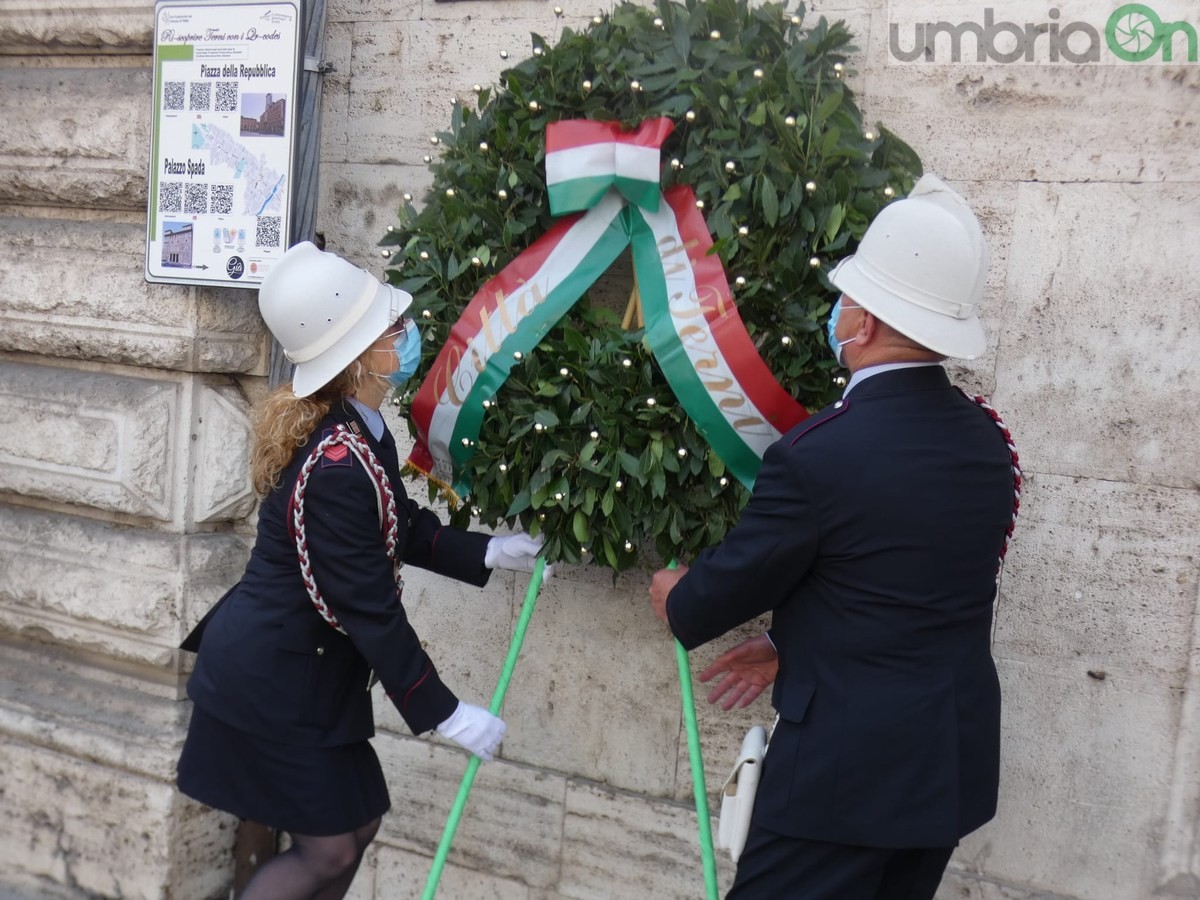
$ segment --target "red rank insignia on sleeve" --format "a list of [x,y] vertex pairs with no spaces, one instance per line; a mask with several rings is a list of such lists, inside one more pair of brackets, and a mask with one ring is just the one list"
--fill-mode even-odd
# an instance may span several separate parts
[[322,461],[322,467],[333,465],[339,465],[348,466],[352,465],[349,448],[343,444],[335,444],[330,446],[324,451]]

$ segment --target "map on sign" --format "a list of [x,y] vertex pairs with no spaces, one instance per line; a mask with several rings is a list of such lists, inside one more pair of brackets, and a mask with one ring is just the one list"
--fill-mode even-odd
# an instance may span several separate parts
[[162,0],[156,6],[153,120],[145,274],[148,281],[256,287],[287,246],[295,150],[295,107],[300,39],[298,2],[226,4]]
[[243,179],[243,186],[238,214],[258,217],[268,213],[279,215],[282,211],[287,174],[274,169],[264,154],[255,155],[230,133],[215,125],[198,124],[192,127],[192,149],[207,150],[214,168],[227,167],[230,171],[226,176],[235,180]]

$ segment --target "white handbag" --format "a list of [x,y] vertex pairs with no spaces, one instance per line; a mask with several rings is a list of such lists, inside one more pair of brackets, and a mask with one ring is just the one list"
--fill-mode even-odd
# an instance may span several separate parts
[[743,741],[741,751],[728,778],[723,786],[718,824],[718,848],[729,852],[732,861],[737,863],[746,842],[759,780],[762,761],[767,748],[767,734],[763,726],[757,725],[749,729]]

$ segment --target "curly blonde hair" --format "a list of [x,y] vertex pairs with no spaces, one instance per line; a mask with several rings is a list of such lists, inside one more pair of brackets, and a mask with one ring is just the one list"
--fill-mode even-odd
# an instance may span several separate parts
[[261,498],[280,485],[282,472],[290,463],[296,451],[306,443],[319,423],[329,412],[335,402],[357,393],[370,374],[366,362],[370,347],[333,379],[309,396],[302,398],[296,396],[290,384],[281,385],[271,392],[252,412],[253,445],[250,458],[251,477],[254,489]]

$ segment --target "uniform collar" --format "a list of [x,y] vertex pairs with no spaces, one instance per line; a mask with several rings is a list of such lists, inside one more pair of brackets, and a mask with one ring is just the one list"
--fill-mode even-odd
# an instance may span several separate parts
[[842,395],[844,399],[855,386],[876,375],[895,370],[919,368],[936,366],[941,367],[941,362],[916,361],[918,362],[909,362],[887,363],[867,367],[859,370],[853,374]]
[[384,420],[380,412],[367,406],[351,396],[347,396],[346,399],[357,413],[362,422],[368,429],[377,442],[381,441],[385,428]]

